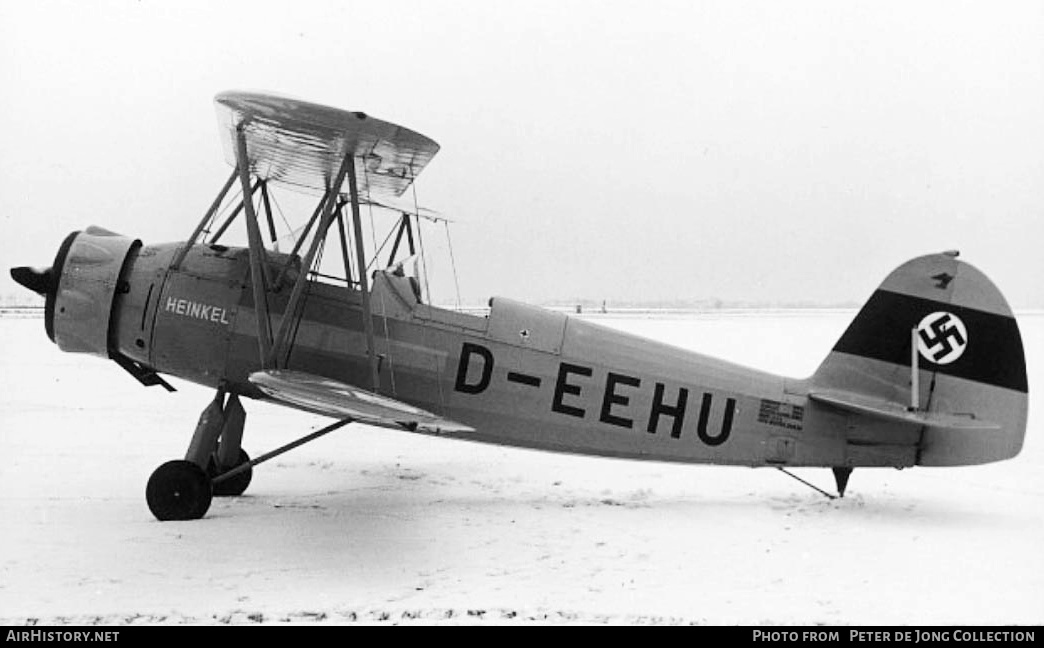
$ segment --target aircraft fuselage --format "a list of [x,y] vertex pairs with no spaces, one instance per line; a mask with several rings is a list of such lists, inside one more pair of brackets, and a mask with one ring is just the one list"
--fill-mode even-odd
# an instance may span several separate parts
[[[825,466],[864,465],[906,466],[915,464],[916,425],[894,443],[867,452],[845,440],[846,415],[810,404],[804,384],[644,339],[560,313],[496,297],[488,317],[470,315],[417,303],[407,278],[376,272],[371,298],[381,393],[475,428],[475,432],[450,435],[489,443],[573,453],[679,462],[752,465]],[[177,270],[169,268],[177,244],[143,247],[129,276],[130,290],[118,297],[116,336],[120,352],[156,370],[209,386],[222,386],[246,396],[262,397],[246,378],[261,367],[246,249],[195,246]],[[360,292],[315,281],[310,286],[283,367],[365,387],[371,382]],[[268,292],[273,331],[278,328],[289,290]],[[271,256],[273,276],[287,257]]]

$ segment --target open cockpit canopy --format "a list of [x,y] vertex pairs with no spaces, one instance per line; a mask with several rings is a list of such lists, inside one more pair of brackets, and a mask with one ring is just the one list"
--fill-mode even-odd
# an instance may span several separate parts
[[226,161],[236,166],[237,130],[241,129],[245,136],[250,173],[262,180],[281,183],[300,190],[324,193],[334,181],[345,157],[350,153],[362,163],[356,165],[356,175],[360,192],[367,196],[401,196],[439,150],[437,142],[411,130],[367,115],[271,94],[232,91],[218,94],[215,98]]

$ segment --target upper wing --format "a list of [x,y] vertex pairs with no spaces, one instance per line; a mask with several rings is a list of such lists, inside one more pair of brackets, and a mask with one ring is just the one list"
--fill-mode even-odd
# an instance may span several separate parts
[[276,95],[244,92],[224,92],[215,97],[226,160],[235,167],[237,128],[243,128],[251,172],[257,177],[323,193],[335,177],[344,158],[350,153],[362,161],[356,168],[357,183],[365,196],[400,196],[439,150],[439,145],[431,139],[409,129],[356,112],[347,111]]
[[313,412],[338,418],[346,418],[365,423],[438,433],[445,432],[472,432],[473,428],[441,417],[399,401],[318,376],[301,372],[281,370],[268,370],[251,373],[249,381],[275,400]]

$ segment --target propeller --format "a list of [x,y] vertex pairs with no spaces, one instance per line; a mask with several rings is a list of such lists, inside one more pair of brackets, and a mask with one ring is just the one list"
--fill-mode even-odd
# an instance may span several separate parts
[[25,266],[19,267],[11,268],[10,273],[12,278],[21,285],[41,295],[46,297],[51,290],[53,285],[53,273],[52,268],[48,268],[41,270],[30,267]]

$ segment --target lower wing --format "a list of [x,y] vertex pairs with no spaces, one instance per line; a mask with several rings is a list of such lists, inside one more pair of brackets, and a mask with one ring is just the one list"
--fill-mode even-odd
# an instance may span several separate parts
[[302,372],[281,370],[268,370],[251,373],[249,381],[270,397],[283,403],[319,414],[371,424],[437,433],[448,432],[472,432],[473,428],[444,418],[394,399],[379,395],[326,378]]

